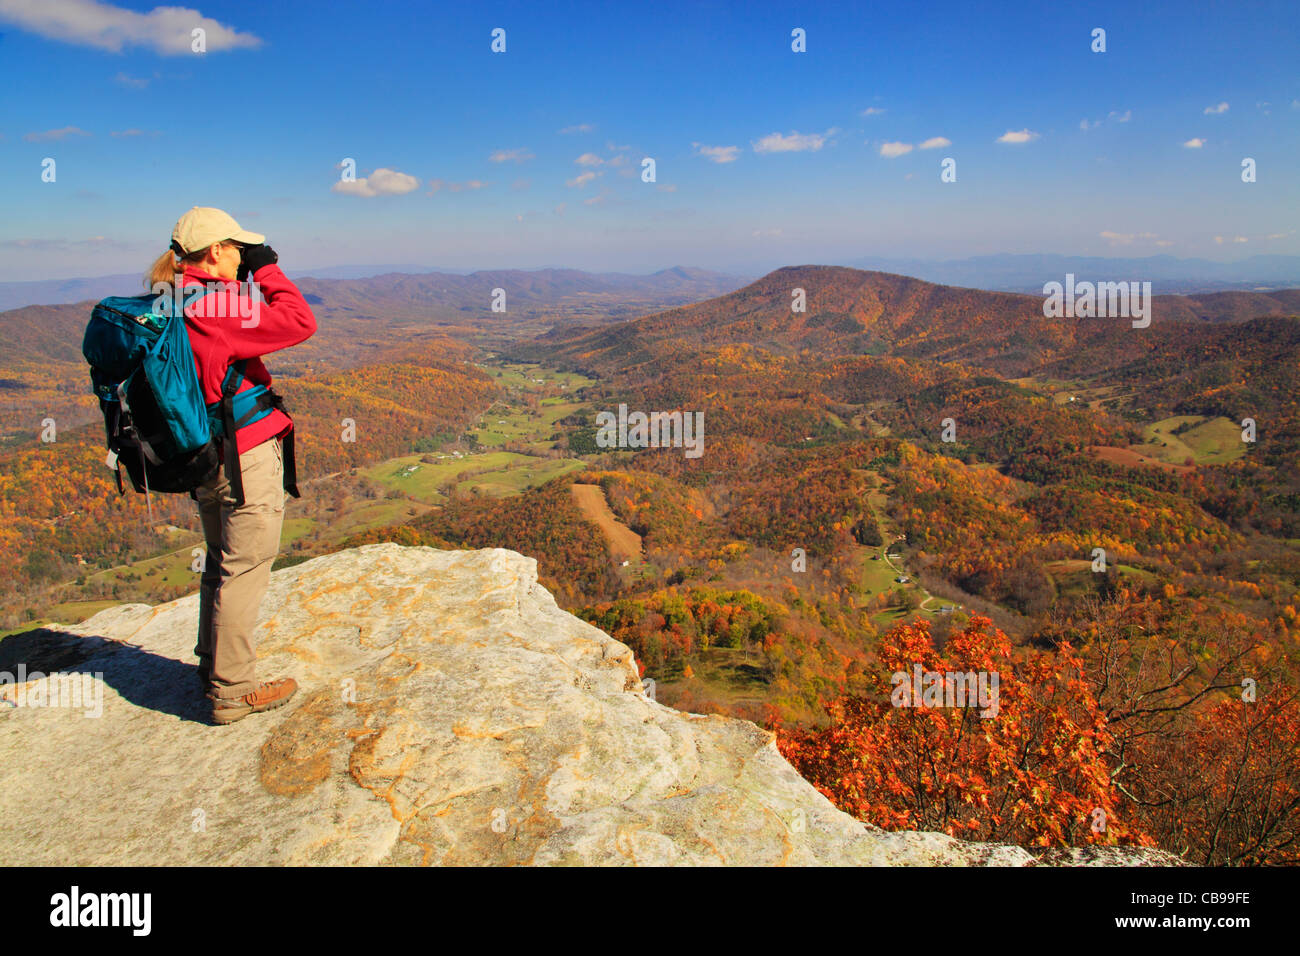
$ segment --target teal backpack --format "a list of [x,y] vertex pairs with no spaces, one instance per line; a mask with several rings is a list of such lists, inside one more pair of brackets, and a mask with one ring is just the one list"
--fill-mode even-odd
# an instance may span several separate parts
[[[125,493],[121,470],[124,466],[136,491],[148,495],[151,491],[194,494],[197,487],[216,478],[225,451],[226,473],[238,507],[245,503],[236,441],[220,441],[240,428],[263,418],[275,408],[284,410],[281,397],[261,384],[236,395],[244,380],[246,361],[235,362],[227,369],[220,401],[205,405],[183,316],[171,316],[171,298],[149,294],[134,297],[107,297],[95,306],[84,335],[82,351],[90,367],[92,389],[99,401],[105,424],[109,467],[114,468],[120,495]],[[284,438],[284,487],[298,498],[291,431]],[[186,306],[207,292],[201,285],[184,288]]]

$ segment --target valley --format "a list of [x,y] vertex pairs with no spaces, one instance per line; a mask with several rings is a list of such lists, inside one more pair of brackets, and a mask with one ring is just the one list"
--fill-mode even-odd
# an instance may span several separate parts
[[[880,669],[905,651],[961,669],[1000,669],[1041,728],[1050,704],[1039,683],[1015,684],[1042,666],[1077,666],[1093,682],[1070,698],[1071,721],[1101,720],[1131,754],[1213,740],[1245,667],[1279,702],[1258,720],[1286,720],[1300,655],[1300,479],[1292,467],[1300,448],[1300,321],[1284,317],[1212,318],[1214,296],[1196,300],[1208,320],[1138,329],[1099,320],[1046,320],[1033,297],[937,287],[902,277],[828,267],[784,268],[733,293],[620,322],[515,327],[514,334],[418,336],[418,322],[396,310],[415,345],[388,340],[368,362],[355,347],[329,369],[302,358],[282,385],[302,438],[303,499],[288,502],[278,567],[376,540],[448,548],[506,547],[537,559],[539,580],[564,607],[628,645],[661,703],[695,713],[731,714],[783,731],[782,746],[809,779],[820,779],[821,736],[842,733],[845,710],[880,700]],[[97,424],[62,429],[56,444],[12,443],[0,479],[0,549],[18,569],[4,597],[6,635],[129,601],[156,603],[196,588],[194,545],[202,541],[187,501],[156,500],[150,529],[140,495],[119,498],[106,479]],[[699,459],[672,448],[601,448],[595,439],[595,415],[625,403],[636,409],[704,415],[706,439]],[[1165,762],[1125,763],[1124,787],[1146,796],[1173,785]],[[1128,810],[1163,840],[1186,830],[1135,800]],[[790,285],[808,291],[808,315],[788,315]],[[1259,441],[1241,441],[1243,417],[1259,421]],[[848,801],[842,777],[826,778],[829,796]],[[1105,571],[1093,570],[1096,549],[1106,552]]]

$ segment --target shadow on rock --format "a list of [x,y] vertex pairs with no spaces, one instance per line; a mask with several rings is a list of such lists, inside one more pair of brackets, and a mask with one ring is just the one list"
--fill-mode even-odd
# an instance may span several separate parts
[[199,688],[196,665],[153,654],[137,646],[92,635],[81,636],[39,627],[0,640],[0,671],[16,675],[21,663],[29,676],[34,673],[89,673],[98,675],[126,701],[134,705],[202,724],[210,724],[210,704]]

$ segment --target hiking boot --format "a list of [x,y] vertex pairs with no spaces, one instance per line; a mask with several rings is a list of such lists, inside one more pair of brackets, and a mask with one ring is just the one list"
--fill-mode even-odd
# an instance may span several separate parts
[[261,682],[254,691],[239,698],[223,699],[208,695],[212,702],[212,721],[220,725],[228,724],[241,719],[251,714],[278,708],[288,702],[296,692],[297,684],[293,678],[282,678],[267,682]]

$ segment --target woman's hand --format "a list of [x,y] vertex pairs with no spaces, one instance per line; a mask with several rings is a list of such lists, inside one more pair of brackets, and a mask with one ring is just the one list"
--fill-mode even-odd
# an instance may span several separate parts
[[245,275],[254,273],[263,266],[278,263],[278,256],[270,245],[262,244],[246,246],[243,251],[240,269],[245,271]]

